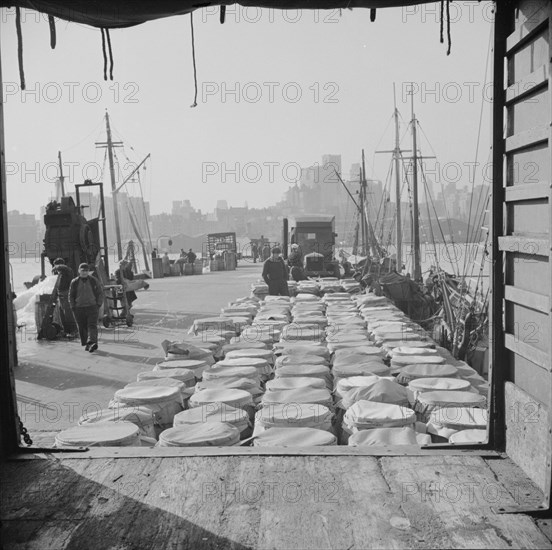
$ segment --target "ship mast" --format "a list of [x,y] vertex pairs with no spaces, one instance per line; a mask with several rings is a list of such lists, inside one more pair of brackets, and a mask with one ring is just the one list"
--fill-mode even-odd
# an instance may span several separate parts
[[398,273],[402,271],[402,231],[401,206],[401,197],[400,159],[401,155],[399,135],[399,115],[396,103],[395,83],[393,84],[394,98],[394,111],[395,133],[395,148],[393,153],[395,169],[396,191],[396,263]]
[[418,282],[422,281],[420,261],[420,249],[419,226],[418,186],[417,161],[418,163],[417,147],[416,120],[414,112],[413,91],[411,91],[412,130],[413,150],[413,225],[414,249],[414,262],[413,277],[414,281]]
[[111,132],[109,117],[107,110],[105,116],[106,124],[107,141],[105,142],[95,143],[98,147],[103,148],[107,147],[111,183],[114,217],[116,236],[118,260],[123,259],[120,227],[118,206],[117,199],[117,191],[113,155],[113,147],[122,147],[122,142],[113,142]]

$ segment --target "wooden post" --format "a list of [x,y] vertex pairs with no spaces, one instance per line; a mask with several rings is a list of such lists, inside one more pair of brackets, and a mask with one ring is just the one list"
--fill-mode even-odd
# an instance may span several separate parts
[[[0,228],[0,234],[3,245],[0,252],[0,287],[3,297],[0,301],[0,355],[4,363],[0,369],[0,457],[4,458],[18,449],[20,436],[18,422],[15,386],[13,372],[16,361],[15,327],[13,313],[13,305],[9,274],[9,242],[7,222],[7,208],[5,158],[4,123],[4,107],[3,95],[0,99],[0,186],[2,209]],[[0,58],[0,90],[3,89],[2,81],[1,60]]]
[[489,440],[494,448],[503,449],[505,444],[505,402],[504,398],[507,354],[504,342],[503,311],[504,303],[504,256],[499,247],[499,237],[503,235],[504,223],[504,200],[505,196],[503,179],[504,147],[503,135],[505,94],[504,87],[504,70],[508,11],[513,9],[504,3],[496,2],[495,7],[493,79],[493,114],[492,175],[491,237],[490,255],[492,270],[490,281],[490,291],[491,295],[489,317],[489,329],[491,349],[489,370],[490,390],[490,398],[489,409],[490,413]]

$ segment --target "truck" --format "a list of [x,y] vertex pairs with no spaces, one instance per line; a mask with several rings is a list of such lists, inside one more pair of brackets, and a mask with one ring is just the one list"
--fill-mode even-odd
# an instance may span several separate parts
[[236,268],[238,259],[242,258],[238,252],[237,247],[236,232],[224,232],[222,233],[216,233],[208,234],[207,237],[206,250],[204,250],[204,256],[207,256],[211,260],[221,259],[225,260],[223,270],[232,270]]
[[335,216],[316,214],[304,214],[283,219],[283,255],[286,260],[292,244],[297,244],[303,256],[303,262],[304,274],[309,277],[340,277],[339,263],[335,258]]

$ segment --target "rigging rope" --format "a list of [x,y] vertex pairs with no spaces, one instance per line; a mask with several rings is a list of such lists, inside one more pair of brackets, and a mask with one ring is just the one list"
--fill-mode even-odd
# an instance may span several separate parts
[[23,41],[22,37],[21,16],[20,8],[16,6],[16,27],[18,46],[18,61],[20,81],[21,91],[26,89],[24,69],[23,66]]
[[194,101],[190,107],[193,108],[197,107],[198,86],[197,81],[197,72],[195,50],[194,25],[193,22],[193,12],[190,12],[191,37],[192,47],[192,55],[194,78],[194,84],[195,88]]

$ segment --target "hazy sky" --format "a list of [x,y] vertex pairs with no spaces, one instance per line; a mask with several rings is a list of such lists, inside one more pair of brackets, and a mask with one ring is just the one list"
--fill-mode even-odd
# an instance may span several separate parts
[[[492,19],[491,2],[458,1],[451,4],[452,54],[446,57],[446,44],[439,44],[439,4],[378,10],[376,23],[370,23],[368,10],[282,12],[232,6],[227,9],[226,23],[220,26],[218,9],[200,10],[194,14],[199,106],[190,109],[194,96],[189,16],[175,17],[111,32],[114,61],[114,81],[104,81],[100,30],[57,20],[57,49],[50,50],[47,17],[23,10],[23,49],[27,92],[20,91],[14,10],[1,10],[1,41],[8,183],[8,209],[37,214],[53,193],[58,149],[62,154],[69,188],[87,178],[99,180],[105,154],[93,142],[105,139],[103,115],[108,108],[115,138],[124,140],[126,154],[133,163],[152,153],[142,180],[152,213],[170,210],[172,200],[189,199],[195,207],[212,212],[218,199],[226,199],[231,206],[265,206],[275,203],[297,176],[297,167],[321,162],[323,154],[342,154],[344,176],[348,176],[351,163],[359,161],[362,147],[366,150],[368,176],[385,180],[390,156],[373,154],[376,148],[390,149],[393,145],[392,126],[388,126],[393,110],[393,81],[396,85],[398,106],[405,120],[409,120],[410,104],[404,92],[409,82],[415,82],[415,112],[439,159],[436,180],[471,185],[482,99],[484,108],[476,181],[481,184],[489,154],[491,70],[484,81]],[[423,138],[421,144],[424,154],[432,154]],[[427,169],[436,168],[433,161],[427,160]],[[119,160],[127,162],[120,150]]]

